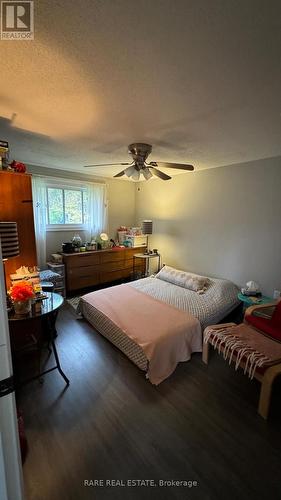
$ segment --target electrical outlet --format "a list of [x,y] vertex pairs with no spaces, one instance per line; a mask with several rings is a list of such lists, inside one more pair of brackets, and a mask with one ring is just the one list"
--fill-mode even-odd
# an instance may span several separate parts
[[281,294],[281,291],[279,290],[274,290],[273,293],[273,298],[276,299],[280,298]]

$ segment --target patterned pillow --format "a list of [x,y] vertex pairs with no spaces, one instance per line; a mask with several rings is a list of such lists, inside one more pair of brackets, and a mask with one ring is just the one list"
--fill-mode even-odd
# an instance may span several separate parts
[[184,288],[200,293],[204,293],[210,281],[207,277],[205,277],[173,268],[169,266],[164,266],[158,273],[155,277]]

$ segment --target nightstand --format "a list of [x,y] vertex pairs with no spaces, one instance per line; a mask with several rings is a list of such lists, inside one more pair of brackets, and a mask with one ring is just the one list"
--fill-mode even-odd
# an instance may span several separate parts
[[[243,310],[245,313],[245,310],[249,307],[253,305],[259,305],[268,304],[276,302],[273,298],[261,295],[261,296],[254,297],[256,296],[251,296],[243,295],[240,291],[237,296],[239,300],[243,302]],[[262,312],[257,314],[259,315],[267,317],[269,317]]]
[[158,272],[160,269],[160,264],[161,256],[159,253],[147,254],[138,253],[133,255],[133,271],[135,275],[136,264],[135,266],[135,259],[141,259],[145,260],[145,277],[149,276],[150,272],[149,273],[150,263],[150,259],[157,258],[158,258]]

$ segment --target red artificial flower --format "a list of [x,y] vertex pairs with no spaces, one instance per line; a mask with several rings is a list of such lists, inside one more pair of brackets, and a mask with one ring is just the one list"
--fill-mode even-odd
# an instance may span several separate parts
[[9,292],[11,297],[13,301],[25,301],[29,299],[34,297],[34,292],[32,284],[26,281],[21,281],[21,282],[14,284],[11,288]]
[[24,163],[13,160],[10,164],[11,165],[9,166],[13,168],[15,172],[24,173],[25,173],[26,169],[26,167]]

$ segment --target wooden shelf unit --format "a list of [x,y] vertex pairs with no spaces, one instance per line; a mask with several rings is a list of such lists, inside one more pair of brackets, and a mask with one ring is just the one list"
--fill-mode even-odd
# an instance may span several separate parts
[[[66,289],[67,293],[80,289],[128,278],[133,275],[134,269],[134,261],[133,256],[137,253],[144,253],[147,247],[127,248],[115,250],[110,249],[87,252],[73,253],[69,254],[63,253],[63,260],[65,267]],[[137,266],[137,270],[143,272],[144,264],[141,259]]]
[[16,173],[5,171],[0,171],[0,221],[13,221],[17,222],[19,241],[19,245],[20,253],[18,257],[9,259],[5,262],[6,280],[8,289],[10,286],[10,274],[15,273],[16,269],[23,265],[32,267],[37,265],[36,246],[34,228],[32,195],[31,178],[31,174]]

